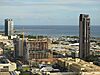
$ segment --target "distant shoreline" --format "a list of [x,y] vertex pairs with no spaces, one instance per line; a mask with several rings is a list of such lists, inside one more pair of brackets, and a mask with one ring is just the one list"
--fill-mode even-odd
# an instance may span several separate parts
[[[42,35],[47,36],[45,35],[50,36],[79,36],[79,26],[68,26],[66,25],[67,26],[63,25],[55,26],[57,25],[51,26],[42,25],[44,26],[37,25],[39,26],[33,25],[26,25],[28,26],[23,25],[19,26],[20,25],[16,25],[15,24],[14,29],[17,33],[21,33],[24,32],[26,36],[27,35],[33,35],[37,36],[38,35]],[[91,26],[91,30],[90,28],[91,32],[90,36],[93,37],[100,37],[100,26]],[[1,33],[4,32],[4,26],[0,26],[0,31]]]

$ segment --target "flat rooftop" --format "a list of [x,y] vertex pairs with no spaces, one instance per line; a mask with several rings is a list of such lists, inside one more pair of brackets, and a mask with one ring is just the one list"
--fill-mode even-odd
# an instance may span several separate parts
[[0,75],[10,75],[10,73],[8,72],[0,72]]
[[85,69],[85,71],[93,71],[91,72],[96,71],[94,72],[99,71],[100,73],[100,67],[96,65],[93,64],[93,62],[87,62],[82,60],[76,64]]
[[100,72],[100,66],[94,65],[93,62],[87,62],[78,58],[74,59],[70,58],[61,58],[57,59],[63,62],[65,62],[71,64],[71,66],[81,69],[81,68],[84,69],[84,72]]

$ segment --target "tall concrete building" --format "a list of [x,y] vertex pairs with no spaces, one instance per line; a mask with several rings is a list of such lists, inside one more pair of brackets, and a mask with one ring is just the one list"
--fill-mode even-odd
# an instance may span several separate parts
[[9,36],[13,35],[13,20],[11,19],[5,19],[5,36]]
[[90,52],[90,20],[89,15],[85,14],[80,14],[79,19],[79,57],[82,59],[84,59],[89,56]]
[[16,58],[21,57],[26,61],[34,59],[45,59],[50,57],[51,56],[50,51],[48,48],[48,43],[49,45],[48,39],[44,38],[43,40],[42,38],[40,39],[35,38],[37,39],[31,39],[23,38],[25,39],[20,38],[16,38],[14,39],[15,51],[15,56]]
[[26,52],[24,47],[26,47],[26,43],[27,39],[23,38],[25,39],[21,38],[18,37],[13,39],[15,50],[15,56],[16,58],[21,57],[25,57]]

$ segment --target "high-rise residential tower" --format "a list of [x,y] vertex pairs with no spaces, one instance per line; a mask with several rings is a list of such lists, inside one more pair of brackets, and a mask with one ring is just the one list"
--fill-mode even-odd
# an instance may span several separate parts
[[5,36],[9,36],[13,35],[13,20],[11,19],[5,19]]
[[86,56],[87,58],[90,54],[90,20],[89,15],[85,14],[80,14],[79,19],[79,57],[82,59],[86,59]]

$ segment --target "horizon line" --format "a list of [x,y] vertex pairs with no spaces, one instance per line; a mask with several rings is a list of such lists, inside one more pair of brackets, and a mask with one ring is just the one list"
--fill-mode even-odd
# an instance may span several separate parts
[[[34,26],[80,26],[78,25],[70,25],[72,24],[66,25],[47,25],[43,24],[45,25],[33,25]],[[19,25],[21,26],[33,26],[31,25],[33,24],[27,25],[23,24],[23,25]],[[92,26],[100,26],[100,25],[96,24],[98,25],[89,25]],[[18,24],[15,24],[17,25],[13,25],[15,26],[19,26]],[[2,27],[4,25],[3,23]],[[0,25],[1,27],[1,23]]]

